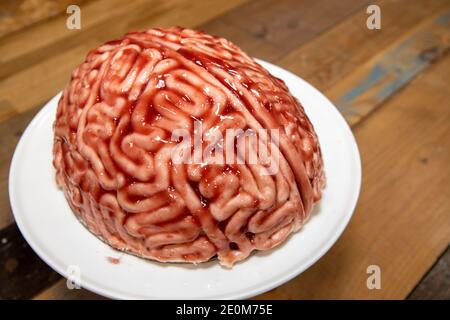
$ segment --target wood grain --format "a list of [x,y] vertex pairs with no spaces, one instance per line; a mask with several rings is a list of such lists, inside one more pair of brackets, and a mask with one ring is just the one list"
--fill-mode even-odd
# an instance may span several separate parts
[[382,13],[382,28],[378,30],[369,30],[366,26],[367,13],[365,7],[332,28],[316,37],[307,43],[296,48],[278,60],[278,64],[298,74],[320,90],[324,91],[341,81],[346,76],[359,68],[376,54],[384,51],[398,41],[403,36],[432,15],[450,5],[448,0],[417,0],[412,2],[408,0],[384,0],[370,2],[380,6]]
[[424,278],[420,283],[412,292],[408,297],[408,299],[413,300],[431,299],[436,300],[450,300],[450,247],[448,247],[443,255],[439,257],[432,269],[428,272]]
[[9,167],[14,150],[17,143],[24,130],[35,114],[38,111],[34,109],[32,110],[12,118],[8,121],[1,124],[0,127],[0,190],[4,190],[0,194],[0,230],[10,225],[13,220],[13,218],[9,203],[8,184]]
[[331,98],[350,124],[356,123],[411,80],[447,51],[450,47],[450,5],[419,24],[398,41],[394,43],[384,51],[378,53],[352,73],[345,77],[337,84],[324,92]]
[[[405,298],[448,245],[450,238],[449,200],[450,190],[450,172],[447,167],[450,162],[450,97],[447,79],[450,72],[450,55],[433,66],[354,129],[362,158],[363,170],[362,190],[355,214],[343,235],[325,256],[303,274],[286,284],[257,298],[264,299],[400,299]],[[366,286],[368,265],[378,265],[381,269],[381,290],[369,290]]]
[[344,0],[339,1],[327,0],[305,1],[290,0],[284,1],[258,0],[246,3],[202,25],[201,28],[212,34],[217,34],[231,40],[253,56],[259,58],[274,62],[280,57],[287,54],[293,49],[309,41],[342,21],[367,5],[371,1],[365,0]]
[[80,300],[102,300],[107,298],[105,298],[82,288],[78,289],[74,288],[75,289],[68,289],[67,284],[67,280],[63,278],[57,282],[52,286],[44,290],[38,294],[32,299],[37,300],[75,300],[73,299]]
[[50,56],[54,56],[61,52],[77,46],[86,41],[96,40],[96,45],[121,36],[130,30],[146,28],[154,26],[171,26],[176,25],[195,26],[223,13],[245,2],[245,0],[222,0],[200,1],[173,0],[157,1],[135,0],[131,1],[123,0],[97,0],[81,5],[81,30],[68,30],[65,25],[67,16],[65,14],[57,16],[33,27],[4,37],[0,42],[0,79],[24,69]]
[[67,6],[72,5],[79,5],[88,1],[89,0],[4,0],[0,2],[0,37],[20,30],[26,27],[29,27],[36,23],[40,22],[66,11]]
[[39,293],[42,289],[47,287],[56,282],[60,277],[57,273],[51,270],[49,272],[49,267],[35,254],[20,234],[15,224],[12,224],[0,231],[0,295],[1,299],[28,299]]

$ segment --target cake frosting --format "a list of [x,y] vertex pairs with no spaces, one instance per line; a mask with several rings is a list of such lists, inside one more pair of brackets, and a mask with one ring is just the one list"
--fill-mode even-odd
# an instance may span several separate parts
[[300,102],[291,94],[283,81],[275,77],[230,41],[201,32],[177,27],[166,29],[157,28],[139,32],[130,32],[120,39],[108,42],[89,52],[84,62],[75,70],[59,101],[54,128],[54,163],[57,184],[62,189],[73,212],[90,231],[114,248],[156,261],[199,263],[217,257],[220,264],[228,267],[246,258],[255,250],[269,250],[285,241],[290,234],[300,229],[310,215],[313,207],[320,199],[325,180],[322,156],[317,136]]

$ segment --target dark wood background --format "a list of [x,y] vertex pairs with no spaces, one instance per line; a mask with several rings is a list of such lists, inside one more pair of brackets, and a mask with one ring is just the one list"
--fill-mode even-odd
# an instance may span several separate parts
[[[180,25],[199,29],[228,38],[252,55],[279,65],[301,76],[327,95],[337,106],[352,127],[360,148],[363,166],[363,182],[361,196],[354,216],[343,235],[329,252],[317,263],[295,279],[256,298],[293,299],[339,298],[382,299],[416,299],[431,298],[450,299],[450,166],[450,1],[446,0],[257,0],[213,0],[203,1],[181,0],[148,1],[136,0],[22,0],[2,0],[0,4],[0,292],[0,298],[68,299],[100,297],[85,290],[68,290],[65,281],[37,257],[23,239],[15,224],[10,210],[7,189],[9,164],[16,144],[26,126],[42,105],[64,87],[73,68],[82,61],[87,51],[105,41],[120,36],[128,30],[152,27]],[[69,4],[78,4],[81,8],[81,30],[68,30],[65,25],[67,17],[66,9]],[[366,267],[373,264],[380,265],[382,273],[382,289],[368,290]],[[381,30],[369,30],[366,26],[368,4],[378,4],[381,9]]]

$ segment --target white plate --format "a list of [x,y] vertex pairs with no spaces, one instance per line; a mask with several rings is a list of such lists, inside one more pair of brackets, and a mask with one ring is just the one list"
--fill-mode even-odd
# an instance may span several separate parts
[[[308,268],[327,252],[344,230],[352,215],[359,194],[361,178],[361,164],[357,146],[351,131],[342,116],[328,99],[308,83],[291,73],[271,64],[261,61],[260,63],[274,75],[284,80],[292,92],[302,103],[318,134],[324,158],[327,183],[323,198],[309,222],[282,245],[268,252],[255,253],[247,260],[234,266],[231,270],[220,267],[216,261],[198,265],[172,264],[163,264],[149,261],[116,251],[99,240],[82,226],[71,211],[62,193],[56,187],[52,163],[53,123],[59,94],[46,104],[29,125],[16,148],[10,169],[9,186],[10,200],[16,221],[24,237],[39,256],[61,275],[67,277],[73,272],[80,271],[80,280],[82,287],[107,297],[125,299],[236,299],[252,297],[285,283]],[[111,263],[109,257],[121,259],[118,264]]]

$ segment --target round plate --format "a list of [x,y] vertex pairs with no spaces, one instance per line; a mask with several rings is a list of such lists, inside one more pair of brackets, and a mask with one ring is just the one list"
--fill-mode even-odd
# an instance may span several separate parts
[[284,80],[293,94],[302,104],[318,135],[324,157],[327,185],[320,204],[315,207],[313,215],[301,230],[290,236],[286,242],[273,250],[252,254],[246,261],[237,264],[231,269],[222,268],[216,261],[196,265],[182,264],[164,264],[146,260],[114,250],[93,235],[76,219],[62,193],[55,185],[52,163],[53,125],[59,94],[46,104],[29,125],[17,145],[10,169],[9,186],[10,199],[16,222],[28,243],[41,258],[61,275],[68,277],[72,274],[78,276],[82,287],[104,296],[123,299],[238,299],[252,297],[285,283],[308,268],[327,252],[341,234],[351,218],[359,194],[361,178],[361,167],[358,149],[352,133],[344,119],[328,99],[308,83],[291,73],[264,61],[258,61],[274,75]]

